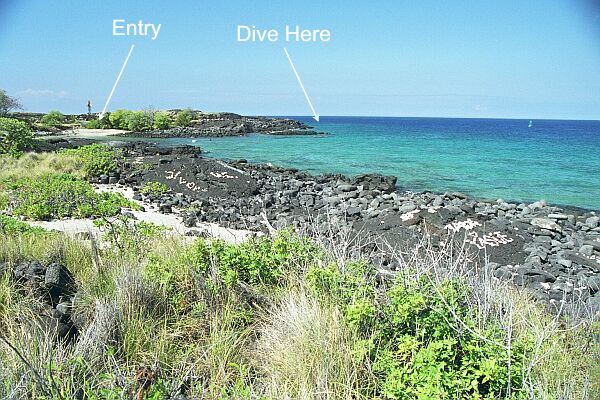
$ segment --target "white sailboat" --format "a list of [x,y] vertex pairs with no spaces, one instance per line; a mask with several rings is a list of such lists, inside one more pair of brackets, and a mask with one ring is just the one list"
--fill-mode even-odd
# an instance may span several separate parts
[[529,128],[533,127],[533,123],[532,120],[529,120],[528,128]]

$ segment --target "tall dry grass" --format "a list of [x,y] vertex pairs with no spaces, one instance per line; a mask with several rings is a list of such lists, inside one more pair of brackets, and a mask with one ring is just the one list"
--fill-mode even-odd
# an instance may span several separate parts
[[[5,235],[0,238],[0,261],[13,265],[24,259],[59,259],[71,270],[80,288],[73,312],[85,316],[87,321],[74,343],[59,342],[48,327],[38,321],[36,299],[18,288],[6,273],[0,277],[0,333],[19,353],[0,341],[0,398],[29,398],[34,397],[73,398],[82,393],[101,393],[123,399],[139,389],[135,377],[141,366],[159,372],[160,381],[153,384],[166,397],[182,392],[193,398],[349,399],[369,398],[366,388],[377,384],[364,357],[357,357],[356,350],[360,335],[345,323],[335,303],[314,298],[306,287],[306,265],[294,265],[283,285],[267,293],[261,292],[266,303],[254,304],[241,293],[215,279],[214,265],[209,266],[207,276],[201,277],[189,257],[189,244],[171,237],[155,237],[133,256],[121,254],[113,248],[96,249],[88,242],[70,239],[60,235]],[[460,279],[472,288],[468,306],[480,332],[493,321],[503,328],[502,346],[509,349],[516,340],[526,340],[534,345],[523,373],[528,397],[534,399],[593,399],[598,392],[598,357],[589,331],[597,320],[593,314],[580,313],[577,321],[554,316],[536,304],[526,292],[500,282],[488,275],[460,243],[449,242],[435,249],[426,240],[408,248],[397,248],[363,241],[345,230],[338,231],[332,222],[330,233],[312,237],[325,251],[315,255],[315,263],[333,264],[343,269],[367,248],[375,252],[386,251],[403,270],[402,279],[415,280],[428,276],[435,288],[448,279]],[[382,271],[383,287],[391,284],[394,272]],[[249,304],[255,310],[251,322],[244,320]]]
[[263,378],[264,392],[269,399],[362,399],[361,388],[368,374],[362,360],[355,353],[355,345],[359,339],[358,335],[345,324],[339,310],[335,307],[322,304],[301,290],[288,292],[285,297],[264,316],[265,323],[259,328],[257,351],[258,370]]
[[4,180],[13,180],[25,177],[34,178],[49,174],[66,173],[78,176],[83,176],[82,170],[84,163],[81,159],[74,156],[58,153],[27,153],[18,158],[4,156],[0,156],[0,182]]

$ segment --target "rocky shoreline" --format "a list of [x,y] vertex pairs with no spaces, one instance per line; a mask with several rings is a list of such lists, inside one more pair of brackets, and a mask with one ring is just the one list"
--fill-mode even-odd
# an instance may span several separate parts
[[[255,165],[243,160],[228,162],[203,157],[198,147],[184,146],[167,148],[146,142],[131,142],[119,145],[125,160],[118,172],[92,179],[93,183],[108,183],[132,187],[135,191],[134,199],[155,204],[162,213],[178,213],[186,226],[192,229],[204,222],[215,223],[227,228],[267,232],[292,225],[302,230],[328,234],[332,226],[355,240],[367,243],[365,254],[379,254],[371,260],[390,272],[401,270],[402,266],[390,256],[392,249],[405,249],[416,243],[426,241],[434,248],[442,249],[450,242],[464,244],[486,273],[529,290],[538,301],[554,311],[587,312],[600,312],[600,218],[597,212],[552,206],[543,201],[516,204],[499,199],[495,201],[476,200],[462,193],[398,192],[396,177],[368,174],[350,178],[337,174],[311,175],[305,172],[268,165]],[[141,188],[149,182],[161,182],[170,188],[165,194],[143,194]]]
[[272,135],[321,135],[325,133],[315,131],[309,126],[301,122],[294,120],[282,118],[254,117],[248,117],[230,113],[222,113],[215,116],[208,116],[205,118],[194,120],[191,126],[187,127],[178,127],[161,130],[153,130],[141,132],[130,132],[120,135],[141,138],[171,138],[194,137],[212,137],[241,136],[253,133],[267,134]]
[[[272,135],[324,135],[328,133],[316,131],[310,126],[302,122],[292,119],[279,117],[245,116],[229,112],[207,113],[197,110],[190,110],[191,116],[186,126],[173,126],[163,129],[134,129],[121,134],[119,136],[142,138],[173,138],[241,136],[254,133]],[[106,129],[110,127],[105,125],[110,116],[104,118],[104,123],[98,123],[98,113],[86,114],[61,115],[62,121],[51,126],[43,123],[44,113],[33,113],[17,112],[11,114],[11,117],[24,121],[35,131],[37,136],[56,136],[79,129],[85,128],[90,122],[96,122],[99,128]],[[163,112],[173,120],[181,110],[168,110]],[[111,127],[121,129],[128,130],[123,127]],[[152,114],[155,111],[147,111]]]

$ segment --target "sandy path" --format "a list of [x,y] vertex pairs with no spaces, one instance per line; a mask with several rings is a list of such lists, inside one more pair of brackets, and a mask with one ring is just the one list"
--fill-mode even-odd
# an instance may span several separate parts
[[[239,243],[256,234],[255,232],[244,230],[229,229],[212,223],[204,223],[200,224],[195,228],[187,228],[176,214],[165,214],[161,213],[153,206],[135,201],[137,203],[144,206],[145,211],[139,211],[129,210],[138,221],[144,221],[168,227],[170,232],[173,234],[184,236],[191,231],[202,231],[207,233],[211,237],[222,239],[229,243]],[[32,226],[36,226],[51,230],[57,230],[66,233],[67,235],[74,236],[79,233],[88,233],[98,237],[102,234],[101,228],[96,227],[91,219],[66,219],[64,220],[42,221],[27,222]],[[132,198],[134,193],[132,188],[118,187],[114,185],[96,185],[99,192],[117,192],[122,194],[127,198],[135,202]]]

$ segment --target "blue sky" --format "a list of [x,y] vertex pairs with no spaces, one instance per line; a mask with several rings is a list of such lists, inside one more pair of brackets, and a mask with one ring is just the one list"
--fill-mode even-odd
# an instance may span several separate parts
[[[132,43],[136,46],[109,108],[174,108],[189,107],[209,111],[225,111],[262,115],[310,115],[310,110],[282,49],[286,45],[319,115],[346,115],[600,119],[600,8],[591,1],[578,0],[434,1],[220,1],[94,1],[0,0],[0,87],[21,98],[28,111],[86,112],[86,101],[91,98],[95,111],[101,110]],[[332,39],[327,43],[237,43],[235,30],[238,23],[282,30],[286,24],[331,30]],[[162,24],[158,39],[112,36],[112,19]]]

